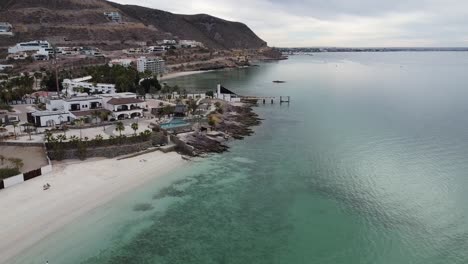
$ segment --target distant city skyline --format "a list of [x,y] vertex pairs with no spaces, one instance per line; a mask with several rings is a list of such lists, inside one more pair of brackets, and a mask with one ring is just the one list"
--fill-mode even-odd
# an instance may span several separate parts
[[350,0],[292,0],[288,1],[274,0],[206,0],[178,1],[148,0],[111,0],[123,4],[134,4],[181,14],[192,14],[205,13],[228,20],[243,22],[271,46],[286,47],[336,46],[341,47],[464,47],[468,45],[468,3],[456,0],[395,0],[391,1],[373,0],[354,1]]

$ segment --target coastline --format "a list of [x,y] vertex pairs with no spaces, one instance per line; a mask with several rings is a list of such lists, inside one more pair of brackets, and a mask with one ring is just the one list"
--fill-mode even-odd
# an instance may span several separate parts
[[177,78],[191,75],[200,74],[208,72],[210,72],[213,70],[201,70],[197,71],[192,71],[172,72],[163,76],[163,77],[158,80],[160,81],[164,81]]
[[[0,220],[0,237],[9,238],[0,240],[0,263],[7,263],[17,256],[43,239],[90,211],[106,204],[112,200],[156,178],[165,176],[172,171],[188,164],[180,155],[174,152],[166,153],[154,152],[123,160],[111,159],[95,159],[84,162],[76,162],[72,161],[55,165],[53,172],[0,192],[0,208],[2,208],[2,216]],[[52,187],[45,192],[42,188],[45,183],[49,183]],[[147,160],[143,163],[139,160]]]

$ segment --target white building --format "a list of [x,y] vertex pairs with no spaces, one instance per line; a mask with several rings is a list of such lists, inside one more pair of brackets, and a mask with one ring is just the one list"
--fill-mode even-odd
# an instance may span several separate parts
[[114,12],[104,12],[104,15],[109,19],[114,22],[121,22],[122,20],[122,19],[121,15],[117,12],[113,11]]
[[58,110],[70,112],[79,111],[95,110],[101,108],[102,108],[102,98],[95,96],[80,96],[66,99],[55,98],[47,100],[46,105],[46,109],[49,111],[58,111]]
[[70,113],[66,111],[35,111],[37,112],[28,113],[27,116],[28,122],[33,124],[37,127],[50,127],[58,125],[65,122],[69,122],[70,120]]
[[112,118],[117,120],[121,119],[125,119],[139,117],[143,117],[143,110],[148,108],[146,102],[142,100],[137,98],[136,94],[132,93],[119,93],[112,95],[102,95],[103,108],[111,111]]
[[11,69],[15,66],[12,65],[0,64],[0,71],[3,71],[7,69]]
[[180,40],[179,43],[180,46],[184,48],[190,48],[199,47],[203,47],[204,45],[200,42],[193,40]]
[[32,41],[28,42],[18,43],[14,46],[8,49],[8,53],[12,54],[20,52],[45,50],[48,52],[52,52],[53,54],[53,50],[49,42],[45,41],[39,41],[41,40],[37,41]]
[[230,102],[240,102],[241,100],[241,99],[238,95],[231,91],[223,87],[219,84],[218,83],[216,95],[215,93],[214,96],[214,97],[218,99]]
[[149,71],[155,74],[164,74],[165,72],[165,62],[163,59],[159,58],[152,58],[140,57],[137,61],[137,69],[140,73],[141,72]]
[[[114,84],[108,84],[98,83],[86,82],[92,79],[91,75],[86,77],[74,79],[65,79],[62,83],[64,88],[62,92],[70,96],[76,95],[89,90],[89,93],[113,94],[117,91]],[[85,91],[80,91],[82,89]]]
[[130,67],[132,62],[132,59],[113,59],[115,60],[111,60],[108,65],[111,67],[115,65],[119,65],[128,68],[126,67]]
[[165,52],[168,49],[164,46],[149,46],[148,49],[149,52],[154,53],[159,53],[157,54]]
[[0,33],[9,33],[11,34],[12,29],[13,31],[13,26],[9,23],[5,22],[0,22]]

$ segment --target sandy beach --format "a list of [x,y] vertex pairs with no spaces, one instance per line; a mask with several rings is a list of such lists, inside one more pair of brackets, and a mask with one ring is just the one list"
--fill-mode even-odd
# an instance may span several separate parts
[[[107,203],[113,199],[155,178],[165,175],[175,169],[189,164],[178,154],[173,152],[165,154],[160,152],[155,152],[123,160],[111,159],[97,159],[83,162],[79,161],[71,161],[66,163],[55,165],[52,173],[26,182],[5,190],[0,191],[0,207],[2,211],[2,217],[0,217],[0,263],[10,263],[9,260],[74,220],[92,210]],[[44,183],[49,183],[52,187],[45,192],[43,188]]]
[[175,72],[164,75],[161,79],[160,77],[160,81],[163,81],[172,79],[180,77],[203,73],[210,72],[210,70],[205,70],[207,71],[193,71]]

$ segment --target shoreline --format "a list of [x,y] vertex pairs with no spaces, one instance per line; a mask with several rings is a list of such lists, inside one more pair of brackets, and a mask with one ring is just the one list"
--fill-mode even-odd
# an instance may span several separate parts
[[[71,161],[55,165],[53,172],[0,192],[0,208],[2,208],[2,216],[0,220],[0,236],[4,238],[0,242],[0,263],[7,263],[26,250],[50,235],[58,231],[78,218],[95,209],[108,203],[114,199],[150,181],[164,176],[177,169],[188,165],[189,163],[183,160],[180,155],[174,152],[166,153],[154,152],[122,160],[112,159],[94,159],[83,162]],[[45,183],[49,183],[52,187],[45,192],[42,187]]]
[[214,70],[201,70],[199,71],[192,71],[172,72],[165,75],[163,75],[163,77],[158,80],[160,81],[165,81],[181,77],[188,76],[192,75],[205,73],[213,71]]

